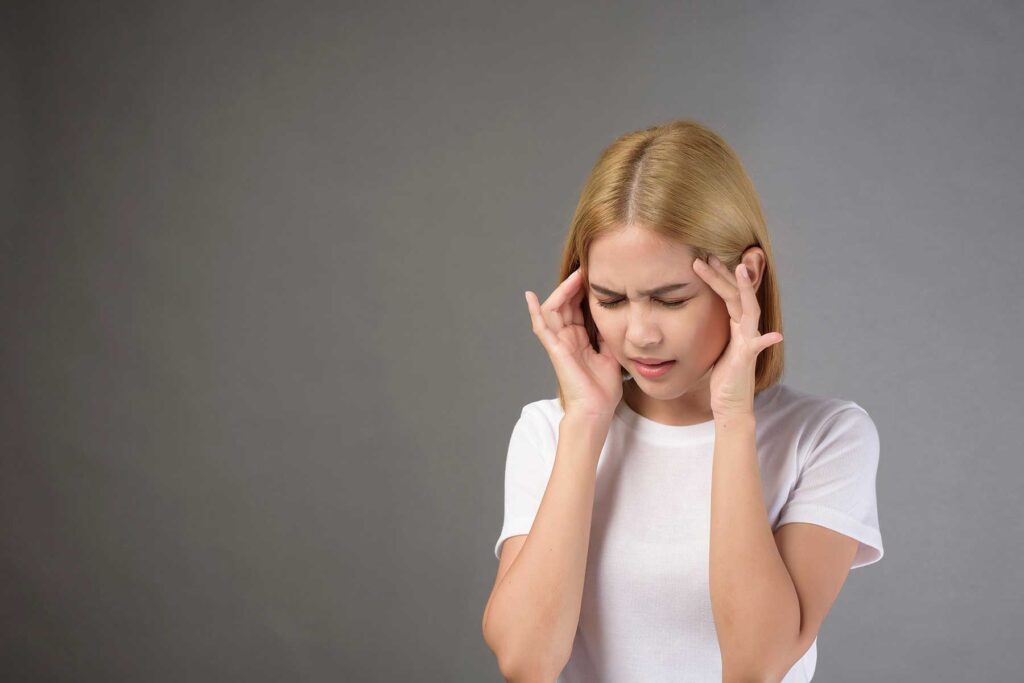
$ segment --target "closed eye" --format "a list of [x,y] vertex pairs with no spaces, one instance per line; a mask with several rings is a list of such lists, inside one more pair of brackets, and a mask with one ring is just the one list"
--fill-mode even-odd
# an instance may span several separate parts
[[[688,301],[689,299],[680,300],[671,302],[654,299],[654,300],[666,307],[671,308],[676,308],[680,307]],[[625,299],[617,299],[619,300],[607,301],[602,301],[598,300],[598,304],[602,307],[607,308],[614,308]]]

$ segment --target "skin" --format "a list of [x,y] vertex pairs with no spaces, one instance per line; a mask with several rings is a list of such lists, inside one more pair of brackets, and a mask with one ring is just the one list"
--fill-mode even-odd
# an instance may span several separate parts
[[[650,420],[669,425],[693,425],[728,415],[753,411],[753,369],[757,353],[783,338],[779,334],[759,335],[757,329],[758,308],[755,297],[751,302],[740,295],[748,288],[751,298],[760,282],[766,259],[760,247],[750,247],[741,258],[751,277],[743,282],[716,260],[710,267],[695,257],[689,245],[670,240],[632,223],[595,240],[589,251],[587,294],[591,315],[609,353],[634,377],[623,385],[623,399],[631,409]],[[632,357],[640,356],[677,360],[675,365],[664,376],[649,380],[638,373]],[[678,282],[692,283],[683,288],[658,295],[642,296],[636,292]],[[611,296],[594,290],[594,284],[626,296]],[[663,305],[682,300],[688,301],[677,308]],[[613,308],[604,308],[599,303],[619,301]]]

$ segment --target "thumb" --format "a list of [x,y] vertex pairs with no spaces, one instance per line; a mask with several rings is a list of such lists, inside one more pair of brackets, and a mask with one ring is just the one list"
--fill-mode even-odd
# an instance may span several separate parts
[[760,336],[760,347],[757,352],[759,353],[773,345],[783,341],[783,336],[777,332],[774,332]]

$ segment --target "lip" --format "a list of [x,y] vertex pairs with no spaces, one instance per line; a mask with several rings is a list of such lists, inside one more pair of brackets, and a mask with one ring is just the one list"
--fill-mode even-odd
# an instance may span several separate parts
[[636,357],[630,360],[647,365],[656,365],[671,359],[663,359],[644,357]]
[[659,364],[655,365],[646,364],[633,358],[637,373],[646,378],[651,379],[660,377],[669,372],[676,362],[675,360],[663,361]]

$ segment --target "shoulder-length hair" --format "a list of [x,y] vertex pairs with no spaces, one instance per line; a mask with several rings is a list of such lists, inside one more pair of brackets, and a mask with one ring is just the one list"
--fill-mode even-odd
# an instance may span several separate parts
[[[775,264],[765,221],[757,193],[737,154],[723,138],[707,127],[693,120],[679,120],[623,134],[602,152],[583,187],[563,249],[557,285],[579,267],[584,282],[589,282],[587,257],[590,245],[601,235],[632,224],[689,245],[695,257],[706,261],[713,254],[733,272],[747,248],[759,246],[765,254],[765,268],[756,296],[761,309],[759,332],[782,332],[782,320]],[[783,341],[760,352],[755,365],[755,394],[781,380],[784,363]],[[590,312],[588,299],[585,295],[582,303],[585,325],[593,349],[598,350],[597,330]],[[559,402],[564,407],[564,392],[558,385]],[[623,380],[629,374],[622,368]]]

